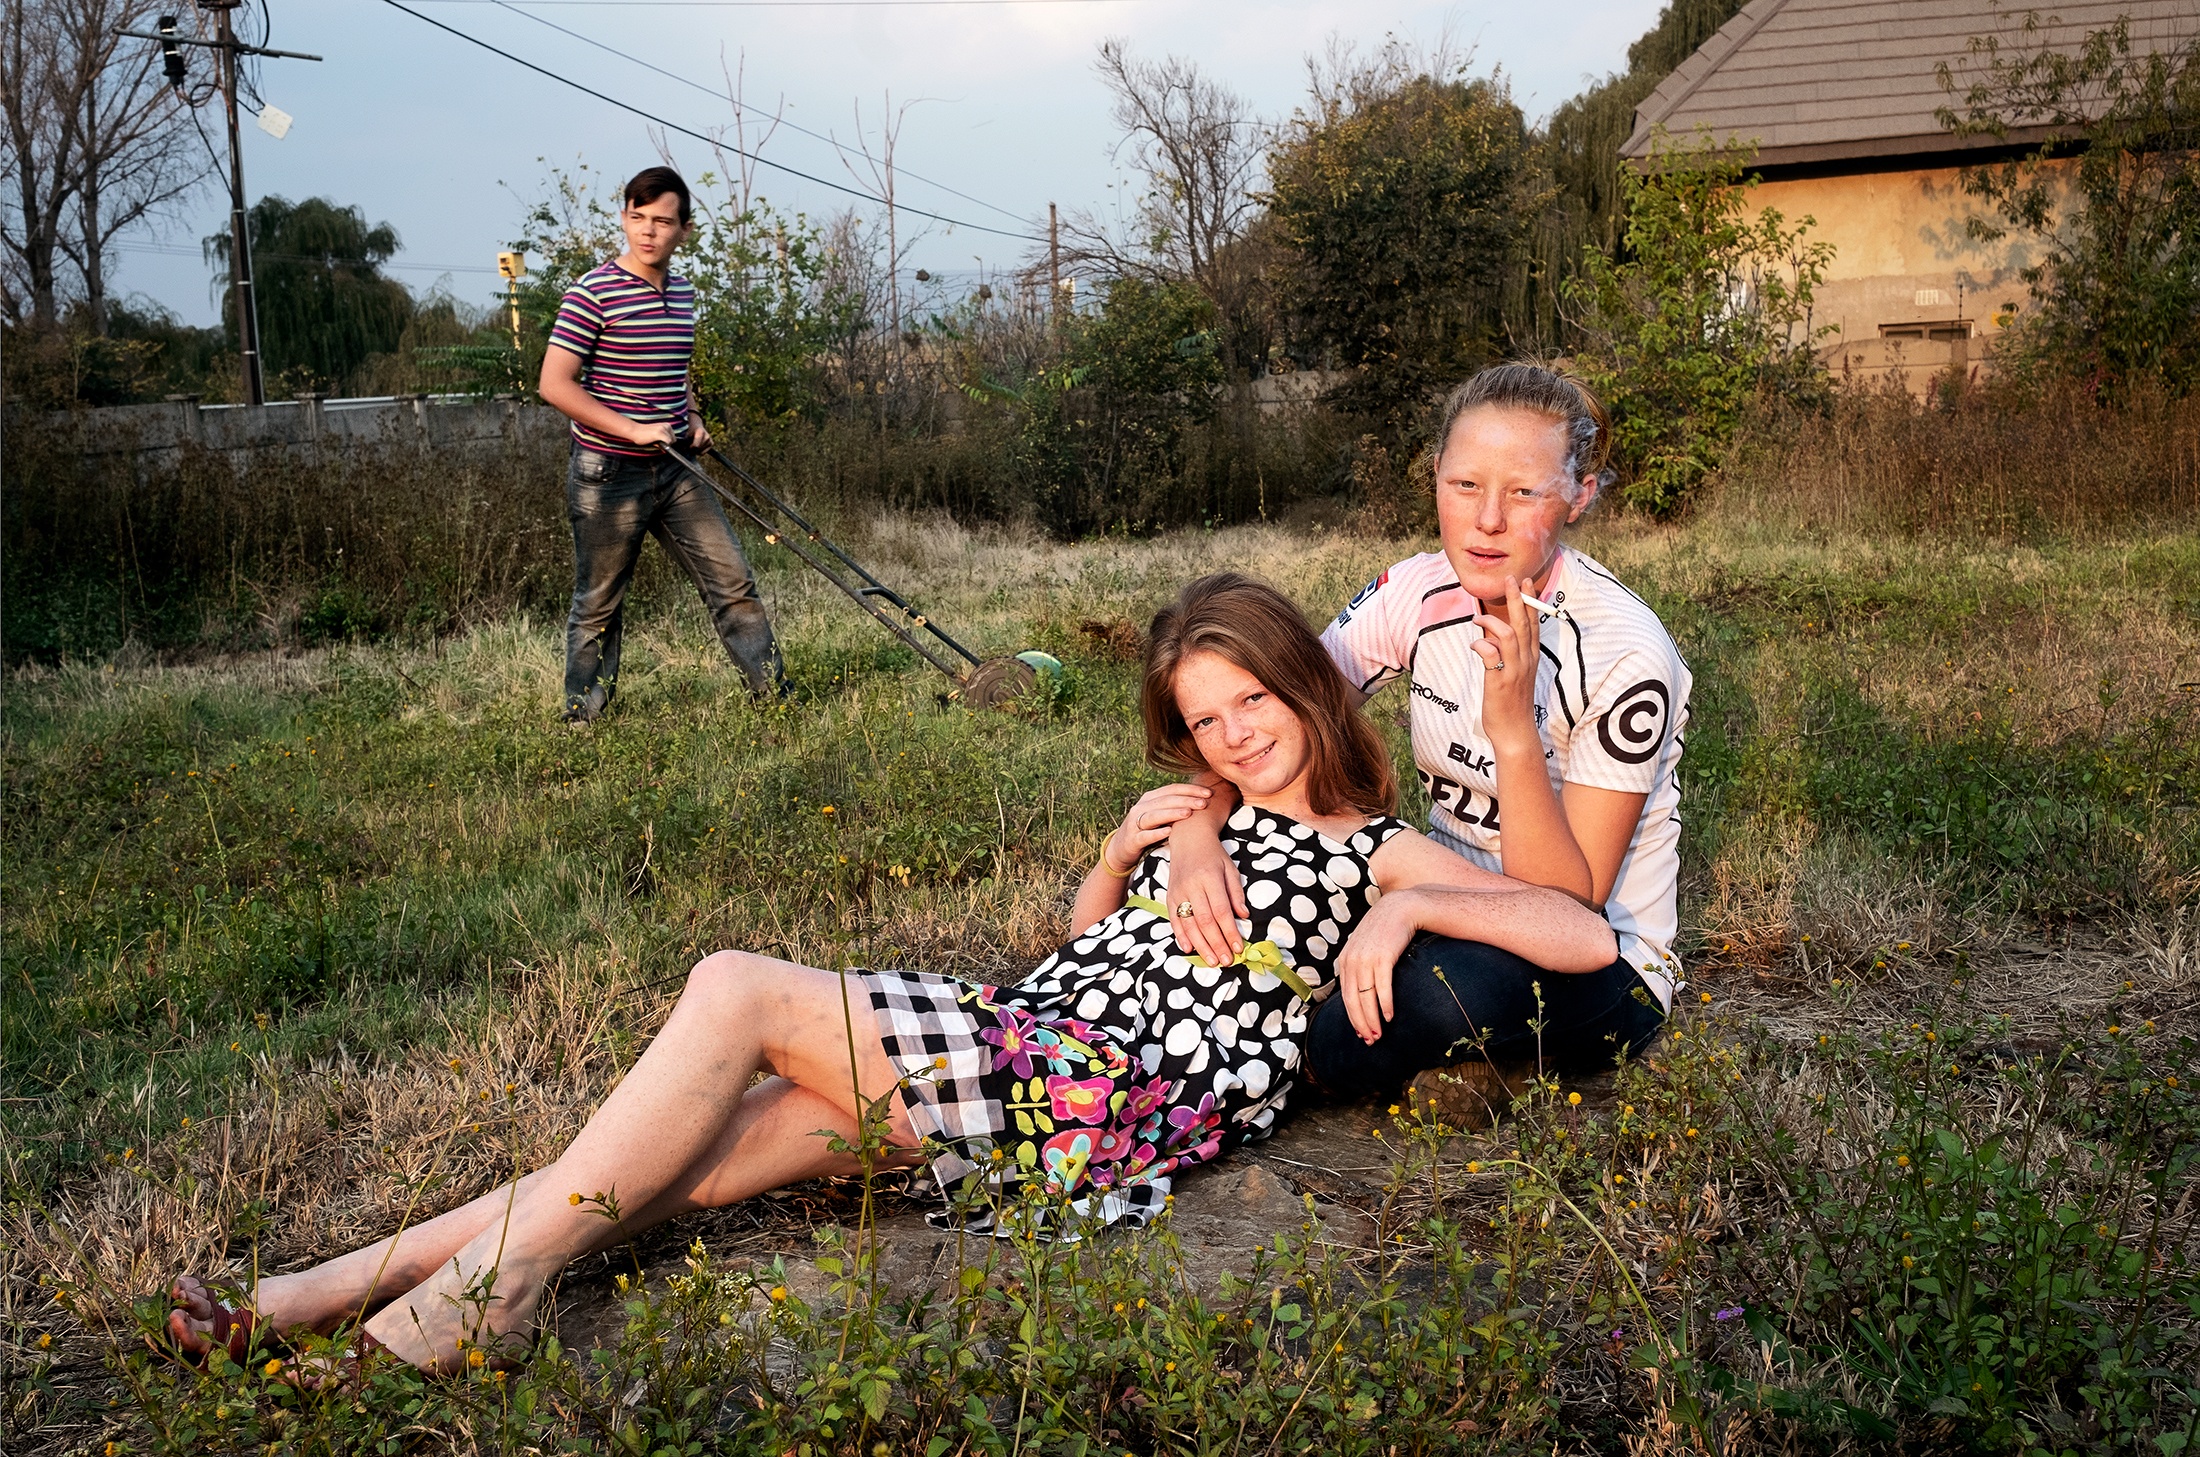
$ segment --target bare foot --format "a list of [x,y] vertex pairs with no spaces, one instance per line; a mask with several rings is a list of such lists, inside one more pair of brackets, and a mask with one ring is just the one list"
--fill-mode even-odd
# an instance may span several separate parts
[[499,1251],[499,1231],[489,1231],[420,1285],[391,1303],[369,1321],[367,1329],[394,1355],[424,1370],[449,1373],[479,1364],[502,1364],[527,1346],[548,1275],[511,1251]]

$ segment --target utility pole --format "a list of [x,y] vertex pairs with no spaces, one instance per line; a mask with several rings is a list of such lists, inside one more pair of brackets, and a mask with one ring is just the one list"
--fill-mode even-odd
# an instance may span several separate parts
[[[183,44],[215,50],[226,116],[230,166],[232,291],[237,320],[243,389],[247,405],[264,406],[265,394],[249,244],[238,117],[238,67],[242,55],[321,61],[321,56],[248,45],[237,40],[230,15],[244,0],[196,0],[199,8],[216,16],[215,40],[179,37],[174,16],[161,16],[158,34],[119,30],[118,34],[160,42],[166,56],[179,58],[174,48]],[[184,78],[182,66],[171,60],[166,75],[180,91]]]
[[203,8],[213,9],[217,18],[218,51],[230,157],[231,227],[231,268],[245,400],[251,406],[265,405],[265,392],[249,246],[244,183],[238,122],[237,86],[239,61],[230,13],[239,0],[199,0]]
[[1058,342],[1061,328],[1061,284],[1057,205],[1050,201],[1049,206],[1050,319],[1050,326]]

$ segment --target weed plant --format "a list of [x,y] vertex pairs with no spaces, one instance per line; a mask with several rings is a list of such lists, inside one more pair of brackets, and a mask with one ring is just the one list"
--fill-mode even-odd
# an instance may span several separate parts
[[2188,521],[2200,506],[2200,412],[2162,387],[2139,383],[2120,407],[2104,408],[2078,383],[1934,379],[1928,399],[1914,399],[1900,382],[1883,389],[1842,389],[1812,410],[1759,409],[1701,509],[1726,518],[1753,519],[1805,531],[1927,533],[2011,542],[2075,539],[2130,523]]
[[[260,454],[244,464],[221,452],[189,449],[170,459],[77,455],[74,432],[11,418],[0,500],[0,544],[9,565],[3,635],[9,662],[285,650],[344,642],[419,642],[518,612],[560,613],[570,591],[572,546],[565,510],[566,441],[558,432],[531,430],[497,448],[429,452],[414,442]],[[1025,459],[1048,442],[1016,424],[1006,407],[971,404],[954,431],[889,428],[858,418],[791,419],[724,433],[724,447],[835,535],[862,549],[865,524],[883,508],[1066,532],[1147,532],[1158,526],[1281,520],[1306,499],[1334,496],[1346,479],[1342,427],[1321,411],[1269,418],[1235,395],[1220,409],[1175,431],[1170,469],[1118,471],[1096,507],[1082,497],[1074,513],[1036,495]],[[654,547],[644,551],[634,588],[638,608],[693,589]],[[792,562],[750,536],[752,554],[768,566]]]
[[[1393,1152],[1392,1177],[1363,1244],[1336,1239],[1307,1195],[1305,1216],[1209,1289],[1194,1281],[1170,1216],[1140,1234],[1096,1234],[1061,1207],[998,1209],[1013,1236],[968,1236],[935,1288],[887,1290],[869,1198],[851,1227],[819,1230],[806,1296],[786,1261],[728,1265],[695,1240],[676,1271],[618,1275],[624,1320],[615,1341],[583,1354],[547,1337],[522,1354],[479,1347],[456,1380],[371,1363],[357,1386],[297,1391],[276,1354],[191,1373],[138,1346],[136,1332],[159,1341],[160,1301],[108,1322],[116,1393],[101,1426],[118,1450],[729,1452],[1412,1452],[1548,1450],[1553,1441],[1711,1451],[1877,1447],[2039,1452],[2185,1449],[2200,1421],[2192,1171],[2200,1146],[2191,1046],[2134,1028],[2072,1030],[2053,1046],[2019,1051],[1951,985],[1903,1033],[1782,1048],[1724,1018],[1683,1014],[1662,1054],[1625,1069],[1596,1106],[1543,1082],[1496,1134],[1465,1140],[1425,1108],[1392,1106],[1372,1134]],[[98,1322],[113,1293],[62,1284],[52,1296]],[[31,1362],[26,1391],[48,1395],[51,1365]],[[459,1088],[452,1130],[480,1117]]]

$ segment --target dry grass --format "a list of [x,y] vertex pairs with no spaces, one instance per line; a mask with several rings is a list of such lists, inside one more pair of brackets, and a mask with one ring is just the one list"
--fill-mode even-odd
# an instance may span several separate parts
[[1735,457],[1705,510],[1756,517],[1795,528],[1867,535],[1931,533],[2012,541],[2077,538],[2126,523],[2188,520],[2200,506],[2200,419],[2189,402],[2157,386],[2142,386],[2122,407],[2102,407],[2079,386],[2057,383],[2029,393],[2009,383],[1940,390],[1928,404],[1915,401],[1903,390],[1838,390],[1823,413],[1761,412],[1741,437]]

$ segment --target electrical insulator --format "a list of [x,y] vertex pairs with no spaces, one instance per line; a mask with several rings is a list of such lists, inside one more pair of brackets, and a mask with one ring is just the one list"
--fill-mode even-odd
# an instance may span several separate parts
[[165,77],[172,87],[181,90],[186,79],[186,69],[181,47],[168,37],[174,36],[178,29],[178,18],[169,14],[158,18],[157,30],[163,38],[161,42]]

